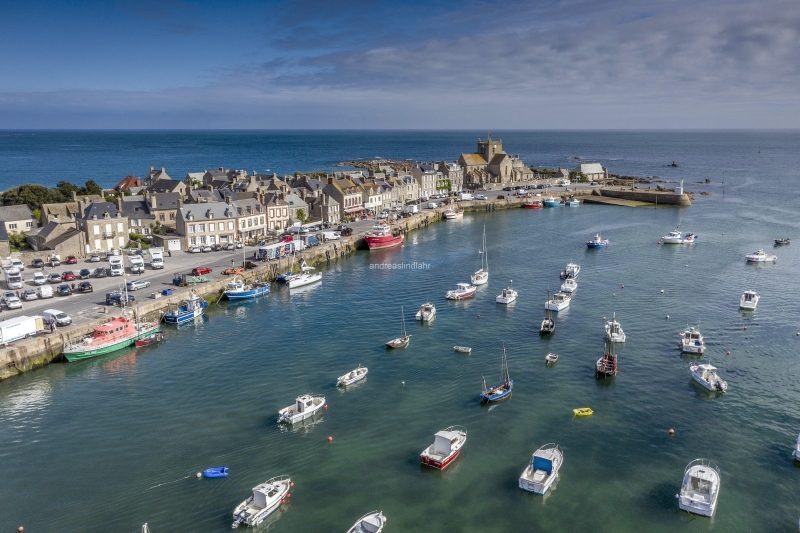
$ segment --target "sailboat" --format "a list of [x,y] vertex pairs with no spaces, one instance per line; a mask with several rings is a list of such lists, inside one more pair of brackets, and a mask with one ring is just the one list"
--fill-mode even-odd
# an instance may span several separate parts
[[401,307],[402,322],[401,337],[391,340],[384,344],[389,348],[401,348],[405,347],[409,344],[410,340],[410,336],[406,332],[403,307]]
[[614,352],[614,342],[604,343],[604,355],[596,362],[596,375],[605,377],[610,376],[616,376],[617,372],[617,356]]
[[482,248],[479,252],[481,256],[481,267],[471,278],[472,285],[482,285],[488,283],[489,276],[488,267],[488,253],[486,243],[485,223],[484,225],[482,247]]
[[[546,310],[547,314],[546,316],[542,321],[540,327],[540,335],[546,335],[554,333],[555,326],[554,322],[551,317],[551,311],[548,306]],[[548,289],[548,301],[550,301],[550,292]]]
[[484,389],[481,394],[481,401],[485,403],[503,400],[511,395],[513,387],[513,380],[510,380],[505,347],[503,347],[501,370],[501,383],[490,388],[486,387],[485,376],[483,381]]

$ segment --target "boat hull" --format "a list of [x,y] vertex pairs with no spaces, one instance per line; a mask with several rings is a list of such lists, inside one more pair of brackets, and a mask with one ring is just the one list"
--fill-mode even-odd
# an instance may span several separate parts
[[308,276],[300,277],[296,277],[292,279],[288,282],[289,289],[297,288],[313,284],[314,283],[320,282],[322,278],[321,274],[316,274]]
[[203,315],[205,307],[201,307],[199,308],[181,313],[175,313],[164,315],[164,319],[166,323],[171,324],[181,324],[192,320]]
[[508,383],[496,386],[481,393],[481,402],[486,403],[501,401],[510,397],[513,389],[513,380]]
[[523,203],[523,207],[527,209],[542,209],[543,205],[540,203],[525,203],[524,205]]
[[526,491],[539,495],[544,495],[551,487],[558,477],[558,473],[547,477],[546,481],[543,483],[536,482],[529,479],[530,475],[529,473],[530,467],[528,467],[519,478],[519,488]]
[[421,464],[435,468],[441,470],[445,469],[449,465],[460,455],[461,448],[443,460],[439,461],[423,455],[420,455]]
[[607,242],[599,243],[591,242],[587,242],[586,244],[588,248],[601,248],[606,247],[610,244]]
[[560,311],[567,309],[569,306],[569,302],[563,303],[553,303],[549,302],[545,304],[545,309],[557,312]]
[[403,233],[398,235],[388,235],[384,236],[366,235],[364,238],[370,250],[390,248],[398,246],[403,243],[404,239]]
[[233,292],[225,291],[225,296],[230,300],[237,300],[250,299],[269,294],[269,287],[265,286],[261,286],[253,289],[252,290],[238,291]]
[[158,331],[158,326],[156,325],[151,328],[145,330],[138,334],[109,345],[92,349],[92,348],[78,351],[64,352],[64,357],[68,362],[72,362],[95,357],[106,354],[134,345],[136,341]]

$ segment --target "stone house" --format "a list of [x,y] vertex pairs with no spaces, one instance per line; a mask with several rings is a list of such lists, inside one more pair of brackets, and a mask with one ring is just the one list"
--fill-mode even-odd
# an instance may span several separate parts
[[60,224],[56,222],[50,222],[27,237],[27,242],[34,251],[52,251],[59,255],[74,255],[77,257],[84,257],[86,250],[86,237],[85,233],[77,229],[74,225]]
[[419,191],[420,191],[418,182],[409,172],[402,172],[397,175],[397,177],[389,180],[394,186],[399,204],[405,204],[418,200],[420,196]]
[[462,166],[456,161],[451,163],[443,161],[438,164],[438,171],[442,173],[443,179],[449,182],[448,191],[459,192],[463,189],[464,174]]
[[144,183],[135,176],[129,175],[124,178],[114,186],[112,190],[119,192],[127,191],[133,189],[138,189],[144,187]]
[[369,211],[378,212],[382,210],[383,204],[383,192],[380,186],[373,182],[366,182],[359,185],[362,195],[362,202],[365,209]]
[[288,205],[291,222],[299,220],[297,216],[298,211],[302,209],[307,219],[310,215],[308,204],[299,195],[292,192],[290,192],[283,194],[282,198]]
[[146,191],[144,195],[144,201],[147,202],[149,213],[155,217],[155,221],[159,222],[163,226],[171,228],[176,228],[177,213],[183,202],[183,196],[177,193],[154,193]]
[[267,234],[267,223],[266,208],[257,200],[252,198],[250,199],[232,201],[230,205],[236,210],[238,231],[237,240],[254,240]]
[[43,204],[41,210],[41,216],[40,220],[42,227],[52,221],[62,224],[75,224],[76,220],[81,214],[81,204],[87,204],[98,201],[103,201],[102,197],[98,195],[90,195],[78,196],[73,192],[71,202],[56,203],[50,204]]
[[361,190],[349,179],[336,179],[329,176],[328,183],[322,191],[332,197],[340,206],[342,218],[350,216],[354,216],[364,211],[363,198]]
[[157,169],[155,167],[151,166],[149,171],[144,179],[144,185],[148,187],[152,186],[156,182],[160,180],[171,180],[171,178],[166,172],[164,167]]
[[608,173],[607,168],[605,168],[599,163],[583,163],[575,168],[574,172],[583,174],[591,181],[604,179],[608,179]]
[[24,205],[16,205],[0,206],[0,221],[8,235],[19,233],[28,233],[33,229],[38,227],[38,223],[29,207]]
[[420,197],[429,197],[437,193],[439,182],[438,184],[440,174],[438,174],[436,169],[431,164],[423,163],[414,166],[412,169],[412,174],[418,184]]
[[275,192],[263,193],[260,199],[266,210],[267,218],[267,227],[268,231],[278,233],[285,231],[289,226],[290,215],[288,203],[281,197],[283,193]]
[[156,216],[150,212],[149,206],[142,196],[132,196],[128,197],[121,197],[117,199],[117,209],[122,212],[122,216],[127,218],[130,232],[148,236],[152,234],[151,224],[155,225]]
[[103,201],[86,204],[81,203],[81,214],[76,218],[77,228],[85,234],[87,251],[107,252],[113,249],[123,248],[127,244],[129,231],[128,221],[113,203]]
[[340,205],[334,198],[326,194],[322,194],[318,197],[312,197],[308,199],[309,203],[309,210],[312,217],[323,222],[328,222],[332,224],[339,224],[341,220]]
[[187,186],[182,180],[159,180],[146,188],[146,191],[151,194],[156,193],[168,193],[177,194],[181,196],[186,196]]
[[203,245],[226,244],[236,241],[238,212],[234,206],[226,202],[212,202],[205,204],[195,204],[185,205],[178,210],[176,220],[176,230],[182,236],[184,249],[193,246]]

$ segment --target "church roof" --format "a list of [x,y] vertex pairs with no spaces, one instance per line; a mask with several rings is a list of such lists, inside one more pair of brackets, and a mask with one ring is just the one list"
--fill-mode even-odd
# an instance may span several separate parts
[[463,158],[466,165],[471,166],[486,165],[487,163],[481,155],[476,153],[470,154],[463,154],[462,152],[461,157]]
[[497,165],[501,163],[505,158],[509,157],[506,153],[502,152],[499,152],[493,156],[491,161],[489,164],[493,165]]

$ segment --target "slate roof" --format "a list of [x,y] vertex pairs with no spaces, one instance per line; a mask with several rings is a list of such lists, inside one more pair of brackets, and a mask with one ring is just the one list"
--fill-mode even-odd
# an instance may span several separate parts
[[509,157],[506,153],[502,152],[501,152],[495,154],[492,158],[491,162],[488,164],[493,165],[497,165],[501,163],[505,158]]
[[89,219],[94,215],[96,215],[98,219],[104,218],[104,213],[107,213],[112,218],[116,217],[117,213],[119,212],[115,204],[103,201],[104,202],[94,202],[88,205],[84,210],[80,218]]
[[587,174],[603,174],[604,172],[602,165],[598,163],[589,163],[587,164],[580,164],[577,170],[582,173]]
[[156,200],[156,208],[154,208],[158,210],[171,209],[177,209],[179,201],[182,197],[179,193],[156,193],[150,196],[154,196]]
[[21,205],[16,205],[0,206],[0,221],[18,221],[32,219],[33,215],[30,209],[27,205],[23,204]]
[[73,238],[80,237],[82,232],[73,227],[69,227],[65,232],[57,236],[50,241],[46,241],[44,244],[45,248],[55,249],[55,247]]
[[173,193],[177,190],[186,186],[182,181],[178,180],[164,179],[160,179],[147,188],[147,191],[154,193]]
[[[189,220],[188,216],[193,216],[195,221],[201,221],[215,219],[226,219],[235,218],[237,215],[236,209],[231,205],[225,202],[209,202],[211,203],[193,204],[186,205],[179,210],[179,215],[185,220]],[[208,215],[213,215],[210,219]]]
[[473,166],[486,165],[487,163],[483,157],[479,154],[463,154],[462,152],[461,156],[465,162],[467,166]]
[[155,215],[150,213],[147,202],[143,200],[127,201],[123,201],[121,205],[122,209],[121,210],[123,216],[129,219],[155,219]]

